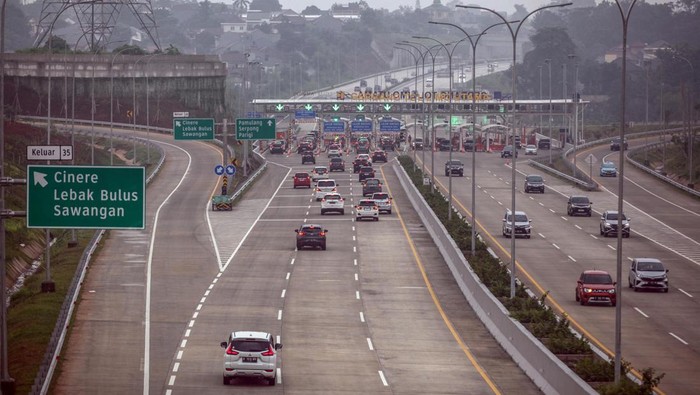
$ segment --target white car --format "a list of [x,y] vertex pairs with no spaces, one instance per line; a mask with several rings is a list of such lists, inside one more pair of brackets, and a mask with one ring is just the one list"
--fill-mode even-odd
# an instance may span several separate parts
[[225,349],[224,357],[223,382],[224,385],[229,385],[232,379],[239,377],[257,377],[265,379],[271,387],[276,384],[277,362],[278,361],[277,354],[278,350],[282,348],[282,344],[276,343],[273,335],[265,332],[251,331],[233,331],[229,336],[227,341],[221,342],[221,347]]
[[369,154],[359,154],[356,156],[356,160],[365,160],[365,159],[369,162],[368,166],[371,166],[372,164],[371,158]]
[[387,192],[378,192],[373,194],[371,198],[373,199],[378,207],[378,212],[385,212],[391,215],[392,209],[392,199]]
[[371,199],[362,199],[355,208],[356,210],[356,221],[368,218],[378,222],[379,219],[379,210],[377,205],[375,201]]
[[341,156],[341,152],[340,149],[329,149],[328,153],[328,157],[330,158],[335,157],[339,157]]
[[322,179],[317,181],[316,187],[314,190],[314,194],[316,201],[320,201],[326,194],[333,193],[337,192],[337,184],[335,180],[331,179]]
[[324,196],[321,201],[321,216],[329,212],[337,212],[344,216],[345,211],[344,208],[344,198],[340,194],[336,193],[331,193]]
[[526,145],[525,150],[525,155],[537,155],[538,151],[538,149],[536,145],[528,144],[530,145]]
[[329,172],[327,167],[325,166],[315,166],[312,171],[311,174],[312,181],[315,182],[321,179],[328,179],[329,177]]

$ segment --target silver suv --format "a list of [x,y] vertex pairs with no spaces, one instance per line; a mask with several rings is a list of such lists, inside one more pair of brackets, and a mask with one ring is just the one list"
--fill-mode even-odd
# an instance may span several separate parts
[[[600,224],[600,235],[606,237],[611,236],[616,236],[618,229],[618,211],[614,210],[607,210],[602,213]],[[629,239],[630,233],[630,223],[629,225],[630,218],[627,218],[623,212],[621,221],[622,225],[622,236]]]
[[273,335],[265,332],[249,331],[234,331],[229,336],[227,341],[221,343],[221,347],[225,349],[224,358],[223,385],[229,385],[234,377],[258,377],[267,380],[268,384],[272,386],[276,384],[277,366],[277,351],[282,348],[282,344],[276,343]]
[[666,269],[660,260],[653,258],[634,258],[629,271],[628,280],[629,287],[637,291],[641,289],[657,289],[667,293],[669,288],[668,275],[668,269]]
[[[515,236],[523,236],[529,239],[531,236],[531,221],[528,217],[526,213],[522,211],[515,211]],[[502,235],[506,237],[511,237],[512,225],[513,217],[510,210],[507,210],[503,219]]]

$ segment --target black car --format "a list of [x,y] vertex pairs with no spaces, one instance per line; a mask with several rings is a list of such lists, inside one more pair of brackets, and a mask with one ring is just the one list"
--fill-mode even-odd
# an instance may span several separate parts
[[358,173],[362,167],[364,167],[371,166],[371,162],[367,159],[357,159],[353,161],[353,171],[354,173]]
[[463,144],[463,147],[466,152],[471,152],[474,148],[474,141],[472,140],[465,140]]
[[538,148],[541,149],[551,149],[551,140],[548,138],[542,138],[538,140]]
[[450,140],[446,139],[442,139],[439,143],[439,150],[442,151],[450,151],[451,149],[451,144]]
[[302,155],[302,165],[307,163],[316,164],[315,156],[314,156],[312,152],[304,152]]
[[300,250],[305,247],[319,247],[323,250],[326,250],[326,233],[329,232],[320,225],[316,224],[303,224],[299,229],[295,229],[296,234],[296,248]]
[[340,171],[344,172],[345,170],[345,164],[344,160],[340,157],[334,157],[330,159],[329,164],[329,171],[331,172],[336,171]]
[[458,160],[454,160],[450,161],[445,162],[445,176],[449,176],[451,174],[455,175],[455,174],[460,176],[461,178],[464,174],[464,166],[462,162]]
[[270,145],[270,149],[269,149],[271,154],[283,154],[285,151],[285,143],[282,141],[275,141]]
[[382,150],[389,151],[395,150],[394,149],[394,141],[391,139],[386,138],[382,138],[380,142],[380,146]]
[[423,150],[424,146],[422,138],[417,138],[413,140],[412,148],[415,150]]
[[385,151],[378,151],[380,150],[373,152],[372,157],[372,162],[387,162],[387,156]]
[[626,150],[628,149],[628,143],[626,140],[621,144],[621,139],[619,138],[614,138],[611,142],[610,146],[610,150],[613,151],[620,151],[621,146]]
[[512,145],[506,145],[501,152],[501,158],[512,158],[514,155],[517,159],[518,154],[517,150],[514,150]]
[[591,207],[592,203],[587,196],[570,196],[567,203],[567,212],[568,216],[572,216],[580,214],[590,217],[592,212],[592,208]]
[[524,193],[528,193],[532,191],[537,191],[541,193],[545,193],[545,188],[544,179],[539,175],[529,175],[525,177],[524,189]]
[[308,142],[300,142],[297,148],[297,153],[312,152],[313,150],[314,149],[312,144]]
[[374,169],[370,166],[364,166],[360,168],[358,172],[359,176],[359,181],[361,182],[366,179],[369,178],[373,178],[375,177],[375,173]]
[[362,190],[363,196],[371,196],[377,192],[382,192],[382,185],[379,179],[373,178],[368,178],[363,181],[363,186]]

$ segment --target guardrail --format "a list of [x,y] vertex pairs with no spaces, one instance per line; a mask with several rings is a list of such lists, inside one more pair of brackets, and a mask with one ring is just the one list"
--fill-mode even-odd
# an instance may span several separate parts
[[393,164],[401,184],[412,204],[449,267],[457,283],[468,302],[492,335],[535,384],[546,394],[598,394],[595,390],[573,372],[515,319],[511,318],[507,310],[480,281],[459,249],[440,221],[415,187],[402,167],[398,164]]
[[663,145],[666,143],[658,143],[658,142],[631,149],[625,154],[625,159],[631,164],[641,170],[656,177],[665,182],[677,188],[697,197],[700,197],[700,191],[688,187],[656,171],[651,169],[644,165],[632,159],[630,155],[640,151],[651,150]]

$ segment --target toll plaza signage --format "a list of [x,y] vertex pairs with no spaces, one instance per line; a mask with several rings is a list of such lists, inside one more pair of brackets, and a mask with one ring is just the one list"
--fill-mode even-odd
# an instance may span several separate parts
[[[382,91],[369,93],[336,91],[336,100],[342,101],[347,100],[374,102],[410,101],[421,102],[424,100],[427,102],[450,102],[450,92],[446,91],[432,92],[428,91],[423,94],[419,92],[393,91]],[[469,91],[452,91],[452,100],[455,102],[469,102],[473,99],[476,101],[487,101],[492,99],[492,95],[486,91],[479,91],[475,92]]]
[[66,166],[28,165],[27,170],[27,228],[85,228],[108,229],[143,229],[145,222],[145,168],[133,166]]

